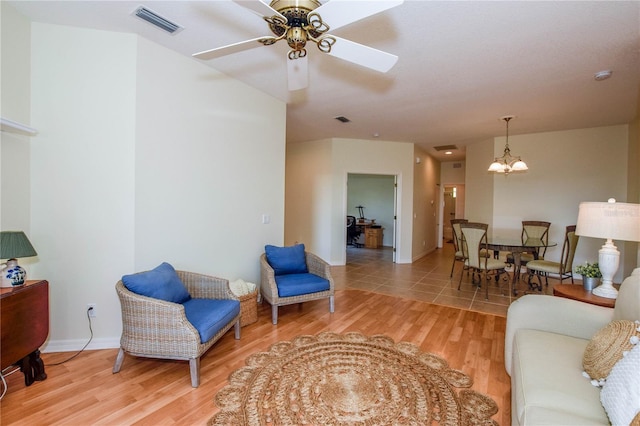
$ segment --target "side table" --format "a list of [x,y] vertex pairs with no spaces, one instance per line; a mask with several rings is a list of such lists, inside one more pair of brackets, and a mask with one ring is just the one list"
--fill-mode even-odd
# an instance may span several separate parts
[[[553,292],[554,296],[563,297],[603,307],[614,308],[616,299],[606,298],[594,295],[589,291],[585,290],[581,284],[558,284],[553,286]],[[618,289],[620,285],[613,285]]]
[[34,381],[39,381],[47,379],[39,348],[44,344],[49,332],[49,311],[48,282],[44,280],[28,280],[21,286],[0,289],[1,336],[0,347],[0,363],[3,370],[7,367],[16,363],[24,374],[26,386],[30,386]]

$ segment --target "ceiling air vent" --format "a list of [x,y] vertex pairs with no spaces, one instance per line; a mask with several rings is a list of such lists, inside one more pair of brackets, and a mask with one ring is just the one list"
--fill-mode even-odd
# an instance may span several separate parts
[[433,148],[437,151],[447,151],[456,150],[458,149],[456,145],[444,145],[440,146],[436,146]]
[[338,117],[333,117],[337,120],[343,123],[347,123],[351,121],[351,120],[346,117],[342,116],[336,116]]
[[143,6],[140,6],[135,10],[133,14],[138,17],[159,28],[171,34],[175,34],[183,29],[183,27],[161,16],[155,12]]

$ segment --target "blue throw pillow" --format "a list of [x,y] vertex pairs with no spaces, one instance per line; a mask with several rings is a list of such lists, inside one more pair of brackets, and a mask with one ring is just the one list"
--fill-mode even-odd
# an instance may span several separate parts
[[304,244],[297,244],[297,245],[286,247],[278,247],[270,245],[265,245],[265,252],[267,261],[274,270],[275,276],[280,275],[304,273],[308,272],[306,261]]
[[122,281],[126,288],[135,293],[145,296],[176,303],[183,303],[191,299],[190,295],[174,269],[169,263],[164,262],[152,270],[144,272],[123,276]]

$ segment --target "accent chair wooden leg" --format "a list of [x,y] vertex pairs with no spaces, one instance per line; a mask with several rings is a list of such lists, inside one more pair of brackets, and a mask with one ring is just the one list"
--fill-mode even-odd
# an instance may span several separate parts
[[235,327],[235,336],[234,336],[236,340],[239,340],[241,336],[241,325],[240,318],[235,324],[234,329]]
[[329,307],[330,313],[334,313],[335,308],[334,303],[334,296],[330,296],[329,299],[330,309]]
[[112,372],[114,374],[119,372],[121,368],[124,359],[125,353],[123,349],[124,348],[120,348],[116,358]]
[[272,321],[273,325],[277,325],[278,317],[278,306],[276,305],[272,305]]
[[197,388],[199,386],[200,380],[200,371],[199,373],[200,366],[200,357],[196,357],[198,358],[193,358],[189,359],[191,382],[193,388]]

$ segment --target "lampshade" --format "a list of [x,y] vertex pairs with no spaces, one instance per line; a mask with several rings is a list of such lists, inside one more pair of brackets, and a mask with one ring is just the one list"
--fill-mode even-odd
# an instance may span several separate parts
[[617,298],[618,292],[613,285],[613,278],[619,266],[620,253],[612,240],[635,241],[640,241],[640,204],[618,203],[613,198],[605,202],[584,202],[580,204],[576,228],[576,235],[587,237],[607,239],[599,251],[599,266],[602,277],[602,285],[592,290],[594,295],[607,298]]
[[36,256],[37,253],[25,234],[23,231],[2,231],[0,234],[0,259],[10,259]]
[[584,202],[580,203],[576,231],[576,235],[588,237],[627,241],[640,241],[640,204],[619,203],[610,198],[609,202]]

